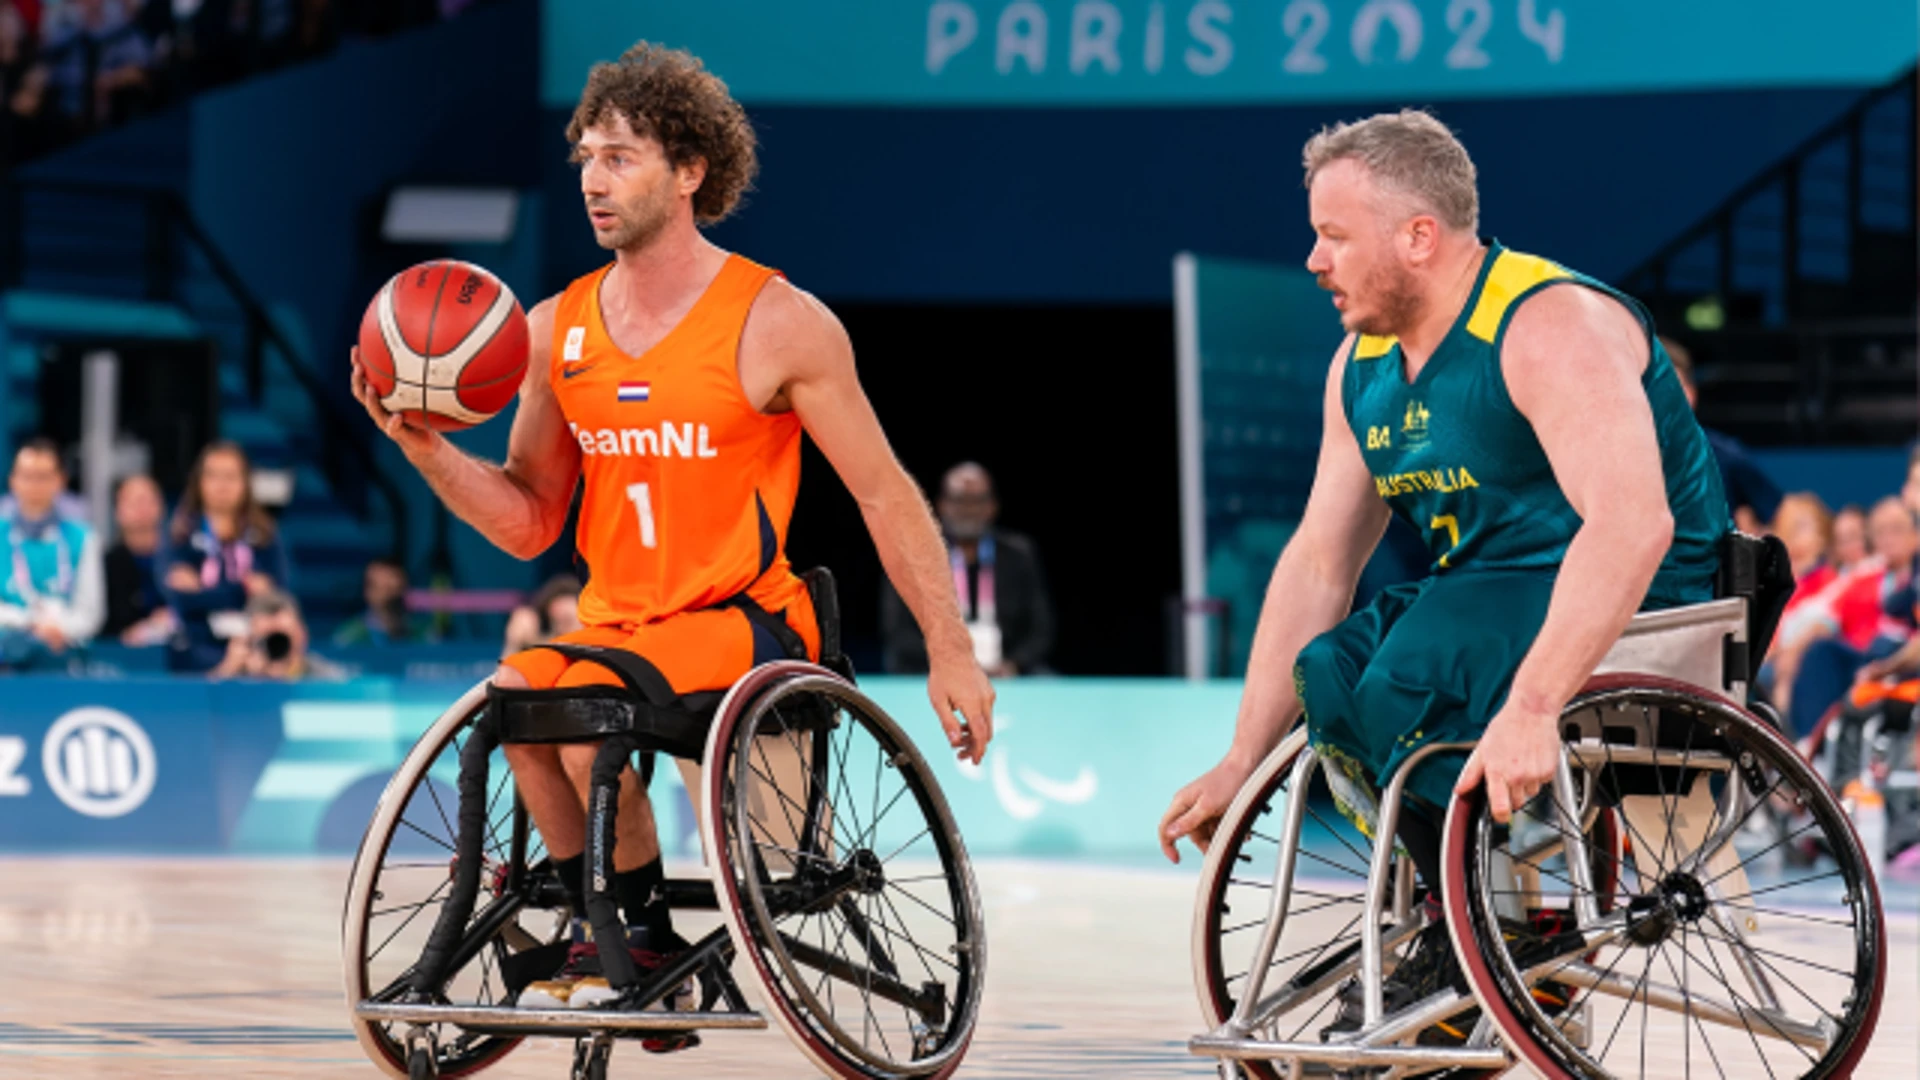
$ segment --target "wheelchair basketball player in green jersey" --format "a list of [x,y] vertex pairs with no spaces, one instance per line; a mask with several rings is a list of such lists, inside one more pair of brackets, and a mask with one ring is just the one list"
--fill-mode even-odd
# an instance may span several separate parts
[[[1552,779],[1561,750],[1556,720],[1637,611],[1711,600],[1721,538],[1731,525],[1719,471],[1644,308],[1596,280],[1479,238],[1476,169],[1453,133],[1426,112],[1401,111],[1327,129],[1306,143],[1304,161],[1316,242],[1306,265],[1331,294],[1348,334],[1330,364],[1318,467],[1303,520],[1272,574],[1255,638],[1232,745],[1221,763],[1177,793],[1160,826],[1162,850],[1176,862],[1182,836],[1204,849],[1235,794],[1304,710],[1310,742],[1326,762],[1343,810],[1368,832],[1372,800],[1408,756],[1430,742],[1479,742],[1472,754],[1432,754],[1412,772],[1397,833],[1425,883],[1440,881],[1440,821],[1453,796],[1484,784],[1492,813],[1503,822]],[[1425,535],[1433,563],[1425,579],[1388,588],[1362,609],[1349,613],[1355,584],[1393,513]],[[1416,997],[1452,979],[1457,966],[1444,922],[1434,922],[1386,984],[1389,998]],[[1359,995],[1343,992],[1334,1031],[1360,1026]]]

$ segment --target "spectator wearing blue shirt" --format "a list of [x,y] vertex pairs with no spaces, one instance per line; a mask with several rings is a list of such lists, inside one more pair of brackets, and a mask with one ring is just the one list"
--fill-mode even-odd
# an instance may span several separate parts
[[68,120],[85,129],[122,120],[148,92],[152,50],[122,0],[74,0],[50,11],[42,31],[41,61],[48,71],[48,88],[55,104]]
[[63,666],[72,650],[84,646],[97,631],[104,618],[104,579],[100,546],[91,528],[82,522],[62,517],[57,511],[57,499],[67,483],[56,444],[38,437],[17,450],[9,477],[11,507],[5,514],[5,531],[0,536],[0,564],[6,574],[0,581],[0,666],[16,671]]
[[[1760,535],[1774,518],[1782,498],[1781,490],[1765,473],[1740,441],[1703,425],[1702,429],[1722,473],[1724,489],[1736,523],[1742,531],[1752,535]],[[1661,338],[1691,407],[1697,403],[1697,391],[1693,380],[1691,354],[1678,343]]]
[[170,646],[169,667],[178,672],[207,672],[220,664],[228,652],[227,640],[248,633],[247,599],[287,587],[290,569],[273,521],[252,497],[250,465],[241,447],[225,440],[207,446],[196,460],[169,530],[164,587],[180,625]]

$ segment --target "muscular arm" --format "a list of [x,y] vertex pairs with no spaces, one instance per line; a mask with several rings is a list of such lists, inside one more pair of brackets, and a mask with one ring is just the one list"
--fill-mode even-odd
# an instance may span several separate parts
[[521,559],[531,559],[550,547],[563,530],[571,497],[579,475],[579,448],[570,433],[548,379],[554,300],[548,299],[529,312],[530,355],[504,464],[496,465],[467,454],[438,433],[417,428],[386,412],[361,373],[356,350],[353,389],[371,417],[395,442],[450,511],[504,551]]
[[1586,681],[1642,602],[1674,535],[1653,415],[1641,379],[1649,355],[1645,335],[1637,320],[1617,302],[1586,288],[1560,287],[1539,294],[1520,309],[1508,329],[1502,363],[1511,398],[1532,425],[1561,488],[1582,522],[1569,546],[1539,635],[1517,673],[1510,696],[1531,712],[1557,713]]
[[1253,642],[1233,742],[1220,764],[1176,794],[1160,825],[1160,840],[1164,854],[1177,863],[1176,840],[1189,835],[1203,851],[1210,841],[1213,828],[1247,778],[1302,713],[1292,674],[1299,650],[1347,614],[1359,576],[1389,522],[1390,511],[1378,495],[1342,406],[1341,392],[1345,363],[1354,339],[1348,337],[1330,366],[1325,394],[1322,442],[1312,490],[1302,522],[1272,571]]
[[1620,303],[1585,288],[1556,287],[1529,299],[1512,319],[1502,353],[1502,369],[1512,401],[1531,424],[1565,496],[1581,519],[1558,574],[1542,629],[1518,669],[1507,700],[1491,723],[1463,772],[1457,790],[1469,792],[1485,778],[1490,811],[1500,822],[1552,779],[1560,754],[1556,723],[1561,709],[1585,682],[1641,604],[1673,536],[1673,524],[1651,408],[1640,381],[1649,357],[1645,331]]
[[[973,659],[971,640],[959,611],[946,550],[923,495],[896,458],[856,375],[851,344],[838,319],[814,298],[778,279],[769,283],[756,302],[743,333],[740,364],[742,384],[751,399],[770,412],[788,407],[797,415],[859,505],[885,570],[926,638],[930,667],[930,692],[951,741],[977,763],[991,734],[991,689]],[[966,718],[964,728],[952,717],[956,709]]]
[[1391,512],[1378,496],[1342,406],[1341,389],[1350,340],[1338,351],[1330,368],[1324,398],[1323,436],[1313,486],[1299,529],[1284,550],[1271,575],[1251,648],[1246,679],[1228,760],[1250,772],[1279,741],[1302,711],[1293,678],[1294,661],[1303,646],[1347,615],[1360,574],[1388,524]]

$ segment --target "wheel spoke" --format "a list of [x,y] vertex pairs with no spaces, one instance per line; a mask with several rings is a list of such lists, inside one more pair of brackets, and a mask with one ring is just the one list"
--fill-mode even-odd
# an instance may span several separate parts
[[[920,956],[920,961],[930,980],[938,981],[936,974],[925,964],[930,959],[941,964],[958,975],[962,972],[958,965],[921,945],[908,933],[903,940]],[[883,892],[878,894],[884,906],[893,911],[894,916],[904,928],[907,922]],[[896,933],[891,926],[887,926],[883,920],[881,925],[890,938],[896,938]],[[905,934],[904,929],[900,933]]]
[[905,897],[950,925],[958,929],[956,921],[932,906],[922,899],[890,882],[884,886]]
[[[776,690],[744,719],[757,729],[736,737],[725,804],[742,854],[759,853],[765,878],[750,866],[734,871],[751,898],[756,946],[776,962],[776,982],[793,991],[802,1021],[819,1032],[847,1063],[858,1059],[889,1074],[920,1053],[915,1046],[892,1044],[911,1035],[917,1011],[894,985],[911,986],[914,967],[943,987],[970,985],[964,957],[950,958],[917,939],[916,927],[942,946],[946,931],[960,944],[973,917],[958,895],[954,876],[918,867],[923,854],[949,866],[953,858],[938,812],[939,796],[911,769],[899,769],[900,784],[889,792],[890,726],[838,688],[812,686],[791,692]],[[847,871],[853,853],[884,866],[902,865],[901,876],[881,875],[877,892],[853,891],[845,880],[833,905],[807,915],[793,910],[776,916],[767,903],[773,865],[791,860],[809,874]],[[808,787],[793,793],[776,784],[772,742],[757,731],[788,741],[782,753],[795,751]],[[976,1007],[977,986],[970,993],[943,989],[949,1021],[958,1024]],[[751,783],[773,786],[780,810],[733,801],[746,798]],[[810,704],[804,712],[793,698],[836,712],[839,723],[822,729]],[[934,903],[914,890],[938,881],[949,886]],[[943,925],[928,924],[898,896],[928,912]],[[792,953],[803,941],[811,951],[805,964]],[[874,849],[897,838],[902,842],[883,854]],[[838,998],[850,988],[855,996],[842,1008]],[[829,858],[808,850],[827,843]],[[899,814],[903,803],[924,813]]]
[[370,961],[379,956],[392,941],[411,924],[428,905],[432,904],[451,883],[451,879],[440,883],[429,897],[411,914],[366,958]]
[[457,853],[452,844],[427,832],[403,817],[399,820],[399,824],[412,830],[419,835],[443,848],[450,853]]
[[[1758,1056],[1767,1069],[1770,1080],[1777,1080],[1767,1056],[1747,1018],[1748,1011],[1740,994],[1732,986],[1711,947],[1703,943],[1707,963],[1700,966],[1712,966],[1721,985],[1732,995],[1735,1008]],[[1688,929],[1681,927],[1681,947],[1684,958],[1692,957],[1692,951],[1687,944]],[[1764,1011],[1755,1009],[1762,1020],[1774,1026]],[[1775,1025],[1775,1031],[1783,1036]],[[1704,1031],[1701,1038],[1706,1038]]]
[[[1726,1073],[1713,1049],[1712,1043],[1699,1018],[1693,1011],[1690,996],[1685,998],[1687,1005],[1684,1010],[1683,1027],[1683,1042],[1687,1059],[1685,1067],[1687,1076],[1691,1076],[1691,1032],[1686,1029],[1686,1023],[1689,1019],[1698,1032],[1718,1075],[1725,1080]],[[1684,996],[1690,989],[1690,984],[1680,972],[1675,970],[1671,958],[1667,955],[1666,944],[1663,943],[1651,951],[1658,954]],[[1687,955],[1683,949],[1683,966]]]

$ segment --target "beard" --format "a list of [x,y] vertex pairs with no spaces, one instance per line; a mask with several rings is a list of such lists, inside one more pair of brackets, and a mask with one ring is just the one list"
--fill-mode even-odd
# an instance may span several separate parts
[[611,230],[595,230],[595,241],[604,249],[617,251],[643,249],[663,230],[670,219],[671,198],[669,192],[657,190],[624,206],[609,200],[589,201],[588,210],[611,210],[619,221]]
[[1375,311],[1354,319],[1347,329],[1368,336],[1384,337],[1397,336],[1417,321],[1425,304],[1413,275],[1402,267],[1390,263],[1379,267],[1367,275],[1363,282],[1363,292],[1374,300]]

